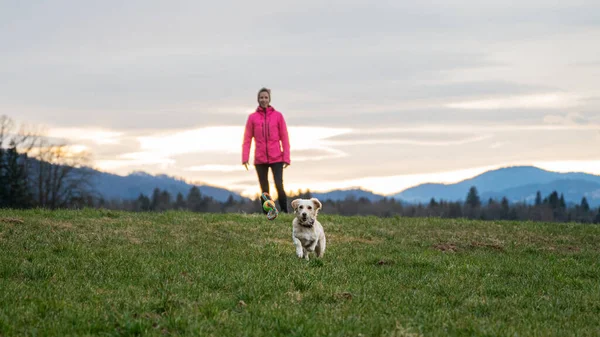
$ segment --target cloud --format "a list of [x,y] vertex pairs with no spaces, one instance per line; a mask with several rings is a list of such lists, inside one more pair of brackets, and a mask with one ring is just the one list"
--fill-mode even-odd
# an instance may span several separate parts
[[596,160],[575,160],[553,161],[541,161],[535,162],[532,164],[543,169],[554,171],[566,173],[567,172],[581,172],[593,174],[600,175],[600,157]]
[[441,131],[437,132],[426,132],[418,126],[413,129],[409,127],[402,130],[371,128],[356,130],[354,132],[330,138],[326,141],[329,145],[337,147],[341,146],[364,145],[389,144],[399,144],[421,146],[453,146],[482,141],[491,138],[492,134],[483,134],[472,132],[456,132],[450,133]]
[[[581,113],[577,112],[569,112],[565,116],[561,115],[548,115],[544,117],[544,123],[558,125],[570,125],[572,126],[588,124],[590,120],[584,117]],[[600,130],[600,125],[598,127]]]
[[232,127],[225,126],[221,127],[211,127],[188,130],[143,136],[137,138],[140,144],[140,149],[145,152],[160,154],[171,155],[206,152],[223,152],[228,153],[235,152],[239,152],[243,133],[243,127]]
[[[54,163],[70,165],[72,159],[74,161],[72,165],[87,165],[88,162],[90,149],[86,145],[72,144],[56,146],[35,146],[29,149],[28,155],[32,157],[43,156]],[[44,155],[48,153],[53,153],[56,155],[48,157]]]
[[[95,161],[98,168],[106,170],[113,170],[142,165],[158,165],[164,168],[177,164],[175,158],[187,155],[201,156],[206,154],[217,155],[237,155],[236,159],[241,160],[240,156],[244,130],[243,126],[220,126],[218,127],[209,127],[186,130],[155,133],[135,137],[139,144],[137,151],[121,153],[111,160],[105,159]],[[294,157],[294,161],[307,161],[344,156],[343,152],[329,146],[325,140],[335,136],[350,132],[349,128],[303,127],[293,127],[287,128],[291,141],[291,150],[301,152],[320,151],[326,155],[310,155]],[[212,172],[218,169],[230,171],[232,166],[219,164],[207,164],[188,167],[185,171],[205,171]],[[254,141],[251,148],[251,153],[254,153]]]
[[[330,115],[342,115],[355,112],[366,114],[381,112],[414,115],[411,111],[453,105],[466,109],[488,108],[499,102],[490,101],[490,95],[499,95],[500,105],[520,107],[512,97],[562,91],[570,75],[561,70],[561,76],[554,75],[554,56],[568,52],[570,62],[589,62],[593,52],[583,52],[581,43],[561,37],[560,43],[577,45],[570,51],[542,41],[554,38],[556,33],[577,34],[584,43],[586,36],[595,36],[591,19],[599,5],[592,2],[546,5],[535,0],[508,7],[488,2],[456,1],[433,5],[425,3],[383,3],[375,7],[365,1],[350,1],[334,9],[314,1],[298,4],[267,1],[265,7],[248,5],[242,2],[212,3],[208,6],[184,2],[175,7],[159,3],[132,2],[95,4],[91,10],[87,6],[58,1],[54,5],[30,4],[25,8],[2,4],[3,22],[10,28],[0,33],[0,39],[10,52],[0,54],[0,92],[4,92],[1,109],[35,120],[57,121],[62,125],[85,125],[127,129],[187,128],[191,125],[243,125],[242,113],[255,106],[255,92],[262,85],[274,87],[275,103],[295,122],[312,112],[311,125],[319,125],[319,118],[332,127],[336,121]],[[537,80],[539,74],[521,71],[534,68],[529,63],[539,62],[540,56],[529,57],[534,42],[543,45],[546,56],[539,72],[555,76],[555,80]],[[343,126],[354,127],[361,123],[346,119]],[[155,26],[158,19],[170,22],[168,26]],[[230,6],[246,11],[231,13]],[[208,33],[217,25],[220,34]],[[487,116],[488,121],[495,121],[499,116]],[[443,117],[445,109],[433,118]],[[391,116],[387,121],[399,123]],[[52,34],[45,28],[53,26]],[[63,22],[59,28],[53,22]]]
[[502,147],[506,145],[507,144],[509,143],[507,142],[496,142],[492,144],[488,147],[491,149],[497,149]]
[[[600,50],[600,2],[579,0],[550,3],[542,0],[523,1],[506,6],[503,2],[456,0],[441,2],[382,2],[375,6],[366,0],[289,2],[270,0],[255,2],[231,1],[205,3],[185,1],[174,4],[141,0],[82,3],[61,0],[18,5],[8,2],[0,3],[0,45],[0,110],[29,123],[46,123],[56,129],[53,136],[68,138],[73,144],[88,146],[102,167],[122,173],[134,169],[170,173],[227,184],[248,172],[239,172],[241,140],[247,113],[256,107],[256,90],[263,85],[273,88],[273,105],[285,115],[292,138],[293,164],[285,180],[300,185],[326,177],[333,182],[354,181],[356,177],[389,177],[426,171],[439,166],[451,171],[525,159],[544,161],[579,159],[591,156],[591,137],[599,128],[600,68],[596,67]],[[458,164],[456,154],[466,155]]]
[[442,141],[430,140],[400,139],[399,138],[377,139],[351,140],[328,141],[327,143],[333,146],[343,146],[366,145],[391,144],[422,146],[443,146],[441,147],[461,145],[469,143],[477,142],[491,138],[491,135],[479,135],[471,137],[457,140],[446,140]]
[[445,107],[456,109],[469,109],[486,110],[509,109],[513,109],[517,108],[522,109],[539,109],[543,108],[550,109],[561,109],[574,107],[578,105],[580,98],[575,95],[570,94],[548,93],[549,94],[526,95],[505,97],[449,103]]
[[[162,153],[172,155],[190,153],[212,152],[229,153],[240,153],[243,139],[244,130],[244,126],[223,126],[219,127],[209,127],[138,137],[141,150],[156,153]],[[323,148],[323,140],[338,135],[350,132],[352,130],[347,128],[306,127],[302,126],[289,126],[288,131],[290,138],[295,140],[293,144],[294,149],[299,150],[316,149]]]
[[403,132],[434,133],[462,134],[472,132],[475,127],[478,133],[505,132],[536,131],[557,131],[580,130],[595,130],[600,129],[600,124],[512,124],[449,124],[433,124],[409,125],[402,127],[378,128],[369,130],[374,133],[384,132],[386,133]]
[[240,171],[240,172],[245,170],[245,167],[241,165],[232,165],[208,164],[206,165],[201,165],[189,167],[184,169],[184,170],[188,171],[207,172],[220,172],[218,173],[227,172],[236,172]]
[[[309,149],[294,151],[293,154],[294,162],[302,162],[317,161],[337,159],[349,156],[346,152],[336,149],[332,147],[320,147],[322,148],[313,150]],[[326,145],[330,142],[325,142]]]
[[58,139],[63,139],[76,142],[81,141],[90,141],[98,145],[118,144],[124,133],[122,132],[113,131],[100,128],[62,128],[52,128],[47,131],[47,136]]
[[150,153],[128,153],[116,157],[116,159],[110,159],[96,160],[93,166],[99,170],[106,171],[118,172],[123,174],[137,169],[142,168],[152,171],[154,167],[162,170],[166,170],[176,164],[175,160],[164,156],[157,156]]

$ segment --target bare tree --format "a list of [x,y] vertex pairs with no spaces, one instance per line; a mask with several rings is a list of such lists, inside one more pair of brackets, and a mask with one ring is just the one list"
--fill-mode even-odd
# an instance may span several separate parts
[[26,125],[22,124],[17,128],[13,120],[9,117],[5,115],[0,115],[0,148],[4,148],[6,144],[14,145],[19,152],[23,154],[28,153],[33,149],[40,139],[40,131]]
[[76,151],[71,147],[65,144],[52,144],[47,140],[42,138],[34,151],[36,160],[33,166],[32,183],[33,193],[38,205],[52,209],[68,207],[75,200],[79,200],[85,198],[92,193],[91,178],[94,171],[85,166],[89,161],[89,154],[84,151]]
[[22,125],[18,129],[11,118],[3,115],[0,118],[0,151],[7,142],[18,151],[19,155],[26,159],[24,164],[28,173],[28,185],[37,205],[41,207],[47,207],[53,209],[70,206],[68,205],[75,200],[85,198],[92,193],[91,178],[94,171],[86,167],[90,157],[88,152],[78,150],[63,141],[52,140],[44,136],[44,131],[40,128]]
[[2,148],[5,142],[6,142],[10,139],[11,133],[14,127],[14,124],[12,120],[8,117],[4,115],[3,115],[1,116],[0,117],[0,148]]

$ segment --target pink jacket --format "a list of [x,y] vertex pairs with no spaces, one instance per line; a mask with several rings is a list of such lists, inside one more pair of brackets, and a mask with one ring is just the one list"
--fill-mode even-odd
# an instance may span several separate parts
[[254,137],[255,145],[254,164],[267,164],[279,162],[290,164],[290,146],[287,128],[283,115],[270,106],[265,110],[259,106],[248,118],[245,129],[242,148],[242,163],[249,162],[250,149],[252,140]]

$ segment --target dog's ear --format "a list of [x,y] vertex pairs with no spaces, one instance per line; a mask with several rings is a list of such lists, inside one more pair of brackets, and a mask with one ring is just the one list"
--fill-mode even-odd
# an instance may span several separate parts
[[320,201],[316,198],[311,198],[310,200],[312,201],[316,210],[318,210],[322,208],[322,205]]
[[294,210],[295,212],[297,208],[299,203],[302,200],[300,199],[296,199],[292,201],[291,204],[291,205]]

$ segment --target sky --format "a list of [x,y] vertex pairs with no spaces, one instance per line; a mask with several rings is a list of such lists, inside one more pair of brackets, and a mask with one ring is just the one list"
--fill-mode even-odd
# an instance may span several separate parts
[[261,86],[272,88],[272,106],[284,115],[290,135],[292,164],[284,172],[284,189],[321,191],[358,187],[388,196],[423,182],[456,182],[492,169],[515,165],[532,165],[559,172],[577,171],[600,174],[600,1],[522,1],[510,4],[503,1],[299,1],[114,1],[20,1],[0,0],[0,113],[27,125],[43,126],[47,137],[91,154],[93,168],[125,176],[134,171],[171,175],[192,182],[227,188],[251,197],[260,191],[254,167],[247,171],[241,164],[241,146],[246,118],[257,106],[256,95]]

